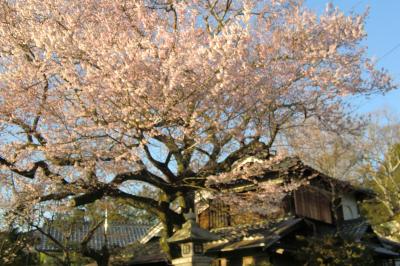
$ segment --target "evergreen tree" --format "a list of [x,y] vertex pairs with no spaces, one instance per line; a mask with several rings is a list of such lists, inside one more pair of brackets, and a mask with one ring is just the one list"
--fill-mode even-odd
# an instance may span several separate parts
[[373,165],[371,162],[362,169],[366,177],[364,182],[366,186],[374,190],[376,197],[365,202],[362,209],[371,222],[379,233],[385,236],[387,236],[396,240],[400,240],[400,143],[393,145],[387,152],[379,165]]

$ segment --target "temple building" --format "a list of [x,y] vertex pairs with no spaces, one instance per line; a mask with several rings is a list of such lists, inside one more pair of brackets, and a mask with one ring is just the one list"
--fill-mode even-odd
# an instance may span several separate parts
[[[305,261],[304,254],[311,255],[306,252],[308,247],[316,251],[319,247],[339,251],[346,246],[364,253],[370,257],[374,265],[400,265],[400,244],[383,238],[376,234],[371,226],[360,212],[360,203],[364,200],[374,197],[374,192],[356,187],[348,182],[332,178],[303,163],[297,158],[286,158],[275,165],[263,174],[255,177],[257,183],[247,179],[238,180],[229,185],[237,190],[242,189],[248,191],[254,188],[258,183],[281,179],[286,180],[290,179],[307,180],[307,183],[290,192],[282,201],[281,207],[281,215],[273,220],[254,217],[248,221],[245,216],[241,217],[230,213],[228,205],[216,200],[197,202],[196,209],[197,215],[189,223],[192,229],[194,219],[204,235],[209,236],[201,240],[193,238],[194,243],[186,243],[193,247],[198,246],[195,250],[199,251],[198,258],[204,261],[206,256],[210,261],[209,265],[222,266],[279,265],[303,265]],[[133,259],[130,265],[171,265],[159,245],[159,235],[162,228],[161,224],[157,224],[140,239],[142,254]],[[186,225],[175,233],[185,240],[184,236],[190,235],[190,230],[183,231]],[[178,264],[171,261],[173,265],[205,265],[192,260],[191,264]],[[181,245],[182,250],[186,245]]]

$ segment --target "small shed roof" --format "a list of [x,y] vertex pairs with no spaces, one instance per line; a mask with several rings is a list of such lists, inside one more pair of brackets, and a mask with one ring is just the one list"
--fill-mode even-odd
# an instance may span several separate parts
[[172,243],[195,242],[207,242],[217,240],[219,239],[219,237],[209,231],[202,228],[196,223],[194,213],[190,213],[194,216],[189,216],[187,217],[187,221],[183,224],[181,229],[177,230],[173,235],[173,236],[168,239],[168,242]]
[[339,224],[338,233],[344,238],[359,241],[367,232],[369,229],[372,233],[373,232],[371,226],[367,221],[367,220],[361,217],[358,218],[349,220],[346,220]]

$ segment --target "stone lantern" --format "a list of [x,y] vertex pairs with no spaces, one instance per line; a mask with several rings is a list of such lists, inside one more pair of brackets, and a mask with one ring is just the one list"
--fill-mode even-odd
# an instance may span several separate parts
[[192,211],[189,213],[184,215],[186,220],[181,229],[175,232],[172,237],[167,240],[170,243],[179,244],[181,251],[181,257],[176,259],[172,260],[172,264],[176,266],[207,266],[211,265],[211,261],[212,259],[204,255],[203,243],[218,240],[218,236],[206,230],[199,227],[195,220],[195,215]]

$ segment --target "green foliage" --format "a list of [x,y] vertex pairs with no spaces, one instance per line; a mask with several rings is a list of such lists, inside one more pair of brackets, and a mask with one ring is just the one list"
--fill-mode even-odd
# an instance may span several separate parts
[[118,252],[114,253],[111,259],[111,264],[114,266],[124,266],[128,265],[131,260],[137,255],[143,255],[143,245],[139,243],[132,243],[118,250]]
[[400,242],[400,124],[397,118],[392,120],[387,114],[383,116],[375,114],[372,122],[358,135],[349,135],[343,134],[338,137],[334,134],[325,133],[318,130],[307,129],[301,134],[296,133],[298,143],[292,144],[295,152],[306,162],[330,176],[355,182],[365,188],[371,189],[377,194],[375,198],[364,201],[361,205],[361,211],[373,226],[375,232],[382,236]]
[[26,265],[35,265],[37,256],[35,253],[31,252],[32,243],[31,239],[24,235],[19,233],[15,230],[7,232],[0,232],[0,266],[13,265],[13,266]]
[[306,265],[309,266],[331,266],[354,265],[362,265],[366,266],[370,265],[374,265],[372,255],[365,246],[361,243],[346,240],[337,236],[329,235],[321,238],[313,237],[307,238],[299,237],[299,240],[303,242],[304,246],[297,251],[296,257]]
[[[57,266],[60,265],[60,260],[63,260],[63,256],[61,253],[57,253],[53,252],[54,253],[48,254],[40,253],[39,260],[39,265]],[[79,253],[71,252],[70,257],[70,261],[67,265],[74,266],[82,266],[87,265],[93,261],[89,259],[81,256]]]
[[383,236],[399,241],[400,241],[400,144],[395,144],[387,151],[383,159],[378,166],[368,165],[364,168],[364,174],[368,178],[363,182],[366,186],[374,190],[377,196],[373,199],[365,201],[362,207],[362,210],[364,214],[369,220],[377,232]]

